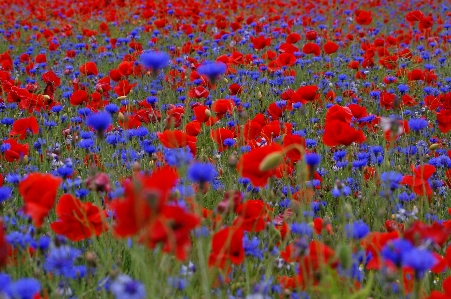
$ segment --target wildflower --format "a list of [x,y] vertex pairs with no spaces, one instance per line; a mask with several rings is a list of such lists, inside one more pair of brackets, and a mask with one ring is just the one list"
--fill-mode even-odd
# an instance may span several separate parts
[[437,264],[437,260],[431,252],[425,249],[420,249],[414,248],[403,255],[402,260],[402,265],[411,268],[415,271],[415,275],[416,279],[422,279],[425,273]]
[[11,283],[6,287],[5,292],[8,297],[16,299],[32,299],[40,292],[41,288],[39,281],[33,278],[23,278]]
[[347,224],[346,227],[347,236],[356,239],[361,239],[365,237],[370,231],[370,230],[367,224],[362,221],[357,221],[351,224]]
[[87,118],[86,123],[87,125],[93,128],[97,131],[100,132],[104,132],[110,125],[112,121],[112,118],[109,112],[99,112],[91,115]]
[[413,245],[408,241],[404,239],[399,239],[388,242],[383,249],[382,248],[381,254],[383,258],[392,262],[398,267],[401,267],[404,255],[413,248]]
[[422,118],[417,118],[419,119],[410,119],[408,123],[409,124],[409,128],[413,131],[417,132],[422,130],[428,126],[428,121]]
[[50,210],[53,206],[55,201],[57,191],[61,182],[61,179],[48,174],[34,173],[30,173],[19,185],[19,193],[22,197],[24,201],[24,205],[23,210],[25,214],[31,217],[36,227],[40,227],[43,223],[44,219],[48,214]]
[[389,171],[391,172],[383,172],[381,175],[381,179],[384,186],[392,191],[397,189],[403,178],[403,175],[400,173],[393,171]]
[[106,212],[100,209],[89,202],[84,203],[73,196],[68,194],[61,196],[56,207],[56,213],[59,219],[51,224],[51,228],[55,233],[66,236],[68,238],[73,241],[80,241],[90,237],[94,234],[94,235],[98,236],[107,229],[104,220],[106,217]]
[[311,166],[309,167],[314,167],[318,165],[319,164],[321,160],[321,156],[315,153],[308,153],[310,154],[306,154],[305,158],[307,165]]
[[219,76],[225,73],[227,69],[227,67],[224,63],[220,62],[206,62],[198,67],[197,70],[198,73],[206,76],[213,82],[219,78]]
[[154,71],[155,72],[168,66],[170,61],[170,57],[167,53],[163,52],[149,51],[147,51],[140,55],[140,61],[143,66]]
[[194,182],[196,182],[202,184],[207,182],[211,182],[215,177],[217,173],[214,166],[209,163],[196,163],[192,165],[191,165],[188,170],[188,177]]
[[73,279],[77,277],[77,274],[75,264],[76,259],[81,255],[81,251],[66,245],[64,246],[55,247],[48,251],[44,265],[44,270],[51,273],[55,275]]
[[144,286],[140,281],[134,280],[128,276],[121,273],[111,284],[109,289],[116,299],[142,299],[146,297],[146,291]]
[[7,200],[11,197],[12,192],[12,188],[6,186],[4,187],[0,187],[0,204]]

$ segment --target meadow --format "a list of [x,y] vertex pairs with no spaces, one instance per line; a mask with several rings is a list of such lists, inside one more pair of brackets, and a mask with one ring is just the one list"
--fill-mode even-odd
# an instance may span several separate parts
[[0,9],[0,299],[143,299],[147,298],[242,299],[295,298],[368,299],[372,298],[451,299],[451,68],[451,3],[438,0],[298,1],[190,0],[186,1],[148,0],[3,0]]

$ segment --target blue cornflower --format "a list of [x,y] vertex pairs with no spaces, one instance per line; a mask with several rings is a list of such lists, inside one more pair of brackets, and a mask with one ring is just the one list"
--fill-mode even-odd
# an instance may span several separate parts
[[403,177],[403,175],[402,174],[395,171],[390,171],[388,172],[383,172],[381,175],[381,179],[385,187],[391,189],[389,190],[394,190],[398,188],[401,181],[402,181]]
[[66,178],[72,175],[73,171],[73,167],[63,166],[57,169],[57,171],[58,175],[64,178]]
[[227,67],[224,63],[220,62],[206,62],[197,68],[197,72],[202,75],[205,75],[212,81],[216,80],[219,76],[225,73],[227,69]]
[[250,237],[246,234],[243,238],[243,246],[245,251],[245,255],[250,255],[260,259],[263,259],[263,253],[261,249],[259,247],[260,243],[259,239],[255,236],[251,239],[248,238]]
[[140,55],[140,61],[142,65],[147,68],[151,69],[155,71],[162,69],[168,66],[170,61],[170,57],[167,53],[163,52],[149,51],[147,51]]
[[41,288],[39,281],[33,278],[23,278],[9,284],[6,289],[5,292],[9,298],[18,299],[32,299],[36,294],[40,292]]
[[82,148],[86,149],[90,148],[94,146],[94,140],[92,139],[84,139],[80,141],[79,144],[78,144],[80,148]]
[[121,274],[113,281],[110,287],[110,290],[114,295],[116,299],[141,299],[145,298],[146,294],[145,288],[143,284],[138,281],[134,280],[127,275]]
[[192,165],[191,165],[189,169],[188,170],[188,176],[193,182],[202,183],[210,182],[216,177],[217,173],[215,168],[212,164],[208,163],[196,163]]
[[422,118],[417,118],[419,119],[410,119],[408,122],[409,126],[412,131],[420,131],[427,127],[428,125],[428,121]]
[[402,94],[404,94],[408,92],[409,88],[407,85],[403,84],[399,84],[398,87],[399,92]]
[[74,265],[77,258],[81,255],[81,251],[77,249],[66,246],[62,246],[53,248],[49,251],[45,262],[43,267],[45,271],[50,272],[55,275],[73,279],[77,277],[77,270]]
[[6,186],[4,187],[0,187],[0,203],[1,203],[7,200],[11,197],[12,192],[12,188]]
[[223,143],[224,145],[225,146],[230,147],[235,145],[236,141],[232,138],[226,138]]
[[319,154],[315,153],[309,153],[305,155],[306,164],[312,167],[313,167],[319,164],[321,160],[321,156]]
[[37,242],[36,247],[41,250],[47,250],[49,248],[51,241],[51,237],[46,235],[42,235]]
[[0,294],[2,294],[6,288],[7,288],[11,281],[11,280],[10,276],[6,274],[0,273]]
[[351,188],[348,186],[345,185],[340,188],[337,186],[331,191],[332,195],[332,196],[336,198],[342,196],[340,195],[347,196],[351,193]]
[[392,262],[398,267],[401,267],[402,263],[403,256],[409,251],[413,249],[413,245],[408,241],[403,239],[398,239],[391,242],[390,242],[382,249],[381,254],[383,258]]
[[183,165],[189,164],[192,160],[193,156],[189,148],[178,148],[176,149],[165,149],[164,152],[164,157],[167,164],[171,166],[175,166],[179,167]]
[[403,255],[402,260],[402,265],[409,267],[414,269],[416,278],[421,279],[427,271],[436,265],[437,260],[431,252],[425,249],[420,249],[416,248],[409,251]]
[[347,236],[356,239],[361,239],[367,235],[370,231],[370,230],[367,224],[362,221],[357,221],[351,224],[347,224],[345,229],[346,229]]
[[187,283],[186,279],[182,278],[174,277],[169,277],[168,279],[168,283],[171,287],[176,289],[179,290],[183,290],[186,288],[187,284]]
[[301,236],[311,237],[313,233],[313,229],[312,228],[309,224],[305,223],[293,223],[291,226],[291,230],[293,233],[298,235]]
[[34,241],[31,235],[27,233],[25,233],[18,231],[11,231],[6,237],[7,242],[12,246],[15,248],[25,249],[26,248],[33,243],[34,243]]
[[101,132],[105,131],[110,125],[112,122],[112,118],[109,112],[99,112],[89,116],[86,121],[86,125],[93,127],[96,131]]
[[111,114],[114,114],[118,112],[119,111],[119,107],[117,105],[113,104],[109,104],[105,106],[105,110]]

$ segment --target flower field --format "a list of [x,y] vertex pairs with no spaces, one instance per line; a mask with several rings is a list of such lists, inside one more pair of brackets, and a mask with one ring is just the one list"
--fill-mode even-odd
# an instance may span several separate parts
[[55,298],[104,299],[187,298],[199,299],[338,298],[365,299],[374,298],[451,299],[451,3],[439,0],[296,1],[192,0],[183,1],[151,0],[5,0],[0,2],[0,299],[51,299]]

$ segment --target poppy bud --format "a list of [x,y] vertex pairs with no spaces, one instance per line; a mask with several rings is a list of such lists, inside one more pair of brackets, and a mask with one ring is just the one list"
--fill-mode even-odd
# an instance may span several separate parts
[[348,269],[352,266],[352,262],[351,251],[349,247],[349,246],[342,244],[344,245],[340,245],[338,249],[338,257],[341,265],[343,269]]
[[262,94],[261,91],[258,91],[257,95],[260,100],[262,98]]
[[283,156],[282,152],[274,152],[272,153],[267,155],[261,162],[259,166],[259,170],[262,171],[267,171],[275,169],[283,160]]
[[439,146],[439,144],[435,143],[433,144],[428,148],[431,150],[436,150]]
[[123,100],[127,98],[127,96],[121,96],[117,97],[117,100]]
[[26,163],[27,165],[29,161],[28,155],[25,155],[24,157],[23,155],[22,162],[25,166]]
[[227,163],[228,163],[229,166],[234,167],[237,165],[238,161],[237,156],[234,154],[232,154],[228,159]]
[[134,162],[132,166],[133,172],[139,172],[141,169],[141,164],[140,166],[139,162]]
[[227,83],[228,83],[228,79],[227,78],[223,78],[224,82]]
[[209,117],[211,116],[211,111],[208,109],[205,110],[205,115]]
[[87,264],[93,267],[96,267],[97,263],[96,260],[97,258],[95,253],[93,252],[88,251],[87,253],[86,251],[86,255],[85,257]]
[[49,95],[43,95],[43,99],[44,97],[47,101],[48,99],[49,101],[50,97]]
[[121,112],[119,112],[118,115],[118,120],[120,121],[124,121],[125,119],[124,114]]

